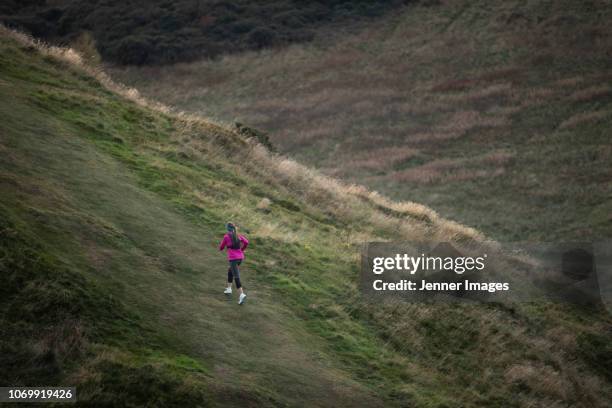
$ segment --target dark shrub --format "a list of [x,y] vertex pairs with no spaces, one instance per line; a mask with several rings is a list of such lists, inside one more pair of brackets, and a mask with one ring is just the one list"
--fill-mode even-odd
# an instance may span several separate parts
[[159,22],[159,28],[163,31],[173,31],[178,30],[182,26],[181,22],[177,16],[173,15],[165,15],[163,16],[162,16]]
[[269,150],[273,152],[277,152],[275,148],[269,139],[268,134],[252,127],[247,126],[239,122],[235,122],[235,126],[237,131],[241,134],[248,138],[253,138],[255,139]]
[[146,38],[143,38],[130,36],[125,38],[119,42],[118,46],[114,49],[111,49],[111,58],[117,60],[123,64],[128,64],[141,65],[147,63],[150,54],[153,49],[151,41]]
[[[256,1],[242,0],[125,0],[121,1],[101,0],[79,0],[56,2],[48,2],[44,0],[4,0],[0,6],[0,21],[10,26],[22,29],[36,36],[66,44],[86,30],[92,34],[99,53],[106,60],[123,64],[160,64],[206,57],[213,57],[222,53],[239,52],[246,49],[257,49],[296,42],[311,41],[317,28],[323,25],[343,20],[375,16],[402,4],[407,0],[335,0],[323,1],[267,0]],[[191,34],[184,36],[186,29]]]
[[276,36],[274,31],[264,27],[260,27],[250,32],[248,39],[249,44],[255,48],[259,49],[272,46]]
[[242,34],[247,33],[251,31],[255,28],[255,24],[251,21],[245,20],[241,20],[243,21],[237,21],[229,26],[229,28],[233,33],[238,34]]

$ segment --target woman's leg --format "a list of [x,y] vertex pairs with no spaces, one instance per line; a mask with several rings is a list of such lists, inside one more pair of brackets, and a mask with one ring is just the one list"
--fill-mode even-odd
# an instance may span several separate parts
[[241,260],[233,260],[231,261],[230,262],[230,268],[234,278],[236,285],[237,291],[238,289],[239,294],[243,294],[243,290],[240,279],[240,274],[238,266],[241,264]]
[[233,274],[231,264],[230,262],[230,266],[228,269],[227,286],[229,288],[233,287],[232,286],[233,278]]

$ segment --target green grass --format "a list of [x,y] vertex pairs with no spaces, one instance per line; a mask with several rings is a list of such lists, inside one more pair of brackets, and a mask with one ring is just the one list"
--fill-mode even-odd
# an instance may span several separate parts
[[[357,293],[359,241],[418,237],[419,231],[431,239],[473,241],[478,234],[422,212],[390,208],[368,195],[352,194],[304,169],[296,169],[275,156],[260,156],[240,134],[198,119],[180,117],[138,105],[101,85],[83,69],[24,46],[3,30],[0,44],[0,270],[4,279],[0,294],[1,385],[76,385],[82,405],[169,406],[399,406],[434,407],[521,406],[538,405],[607,406],[612,388],[601,360],[610,354],[596,345],[609,340],[610,317],[600,311],[582,311],[560,306],[502,308],[494,305],[423,305],[367,301]],[[222,295],[227,265],[216,247],[228,219],[236,220],[252,241],[242,272],[249,299],[244,308]],[[257,207],[263,197],[271,200],[266,212]],[[527,374],[517,379],[512,375],[522,369]],[[576,333],[590,333],[586,337],[576,340]]]

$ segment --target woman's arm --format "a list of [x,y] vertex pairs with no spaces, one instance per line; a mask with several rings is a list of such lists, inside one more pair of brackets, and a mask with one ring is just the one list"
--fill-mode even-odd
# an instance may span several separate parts
[[240,249],[244,251],[247,247],[249,243],[248,239],[246,237],[242,236],[240,236],[240,239],[242,243],[242,248]]
[[221,251],[226,247],[227,243],[227,236],[224,236],[220,243],[219,248],[220,252]]

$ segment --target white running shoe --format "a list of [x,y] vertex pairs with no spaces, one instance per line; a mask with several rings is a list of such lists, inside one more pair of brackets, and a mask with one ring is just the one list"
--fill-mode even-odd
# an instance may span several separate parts
[[224,289],[224,294],[228,294],[226,295],[232,294],[232,288],[230,287],[226,287],[225,291]]
[[244,303],[246,299],[246,294],[242,293],[239,298],[238,304],[240,305]]

